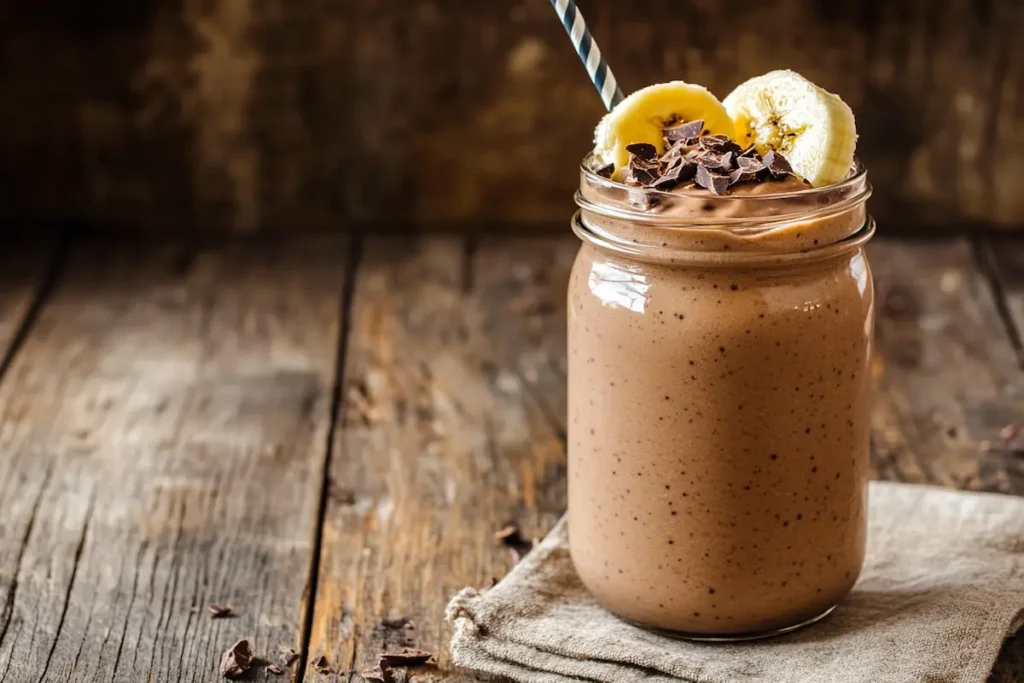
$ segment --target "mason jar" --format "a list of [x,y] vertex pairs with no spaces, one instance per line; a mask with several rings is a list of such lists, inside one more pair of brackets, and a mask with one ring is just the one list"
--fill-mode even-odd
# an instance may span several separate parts
[[875,230],[865,206],[871,188],[859,163],[847,181],[829,187],[779,193],[772,182],[752,185],[748,194],[715,196],[702,191],[667,193],[623,186],[593,173],[590,158],[583,165],[573,226],[582,243],[572,271],[568,293],[568,422],[569,528],[571,555],[582,582],[606,609],[638,625],[696,639],[744,639],[787,631],[826,616],[854,586],[864,558],[869,468],[869,370],[873,325],[873,283],[863,247]]

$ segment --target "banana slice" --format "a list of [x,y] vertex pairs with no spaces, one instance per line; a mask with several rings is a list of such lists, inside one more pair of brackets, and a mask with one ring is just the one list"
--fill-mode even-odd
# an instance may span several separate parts
[[634,92],[623,100],[601,120],[595,131],[595,155],[602,164],[614,163],[616,173],[628,165],[629,155],[625,146],[635,143],[650,143],[656,147],[659,154],[664,151],[663,128],[673,121],[704,121],[704,128],[712,133],[735,137],[734,125],[723,104],[704,87],[679,81],[652,85]]
[[795,172],[817,188],[842,181],[849,175],[857,140],[854,116],[850,107],[837,96],[826,91],[793,71],[779,69],[744,82],[725,98],[724,105],[735,125],[737,142],[742,145],[753,143],[760,154],[774,149],[789,161]]

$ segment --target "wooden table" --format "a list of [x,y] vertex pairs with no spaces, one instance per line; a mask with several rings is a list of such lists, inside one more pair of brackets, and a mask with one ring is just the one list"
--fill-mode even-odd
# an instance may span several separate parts
[[[283,645],[303,652],[290,677],[299,680],[360,680],[316,671],[313,660],[323,654],[334,672],[371,665],[382,648],[411,644],[437,653],[438,667],[416,670],[412,680],[473,680],[450,669],[443,607],[454,590],[502,576],[514,560],[493,532],[513,521],[529,537],[543,534],[565,509],[565,284],[576,246],[574,239],[502,239],[335,237],[198,248],[185,244],[123,246],[71,240],[4,248],[0,267],[0,681],[215,681],[222,652],[237,639],[249,637],[257,653],[274,657]],[[870,250],[879,290],[873,459],[879,478],[1024,494],[1024,457],[999,449],[999,428],[1024,419],[1021,332],[1024,328],[1024,241],[954,238],[941,241],[875,240]],[[1024,636],[1005,646],[993,681],[1024,681]],[[230,603],[234,617],[211,620],[207,607]],[[411,618],[414,630],[386,620]],[[260,669],[251,678],[279,680]]]

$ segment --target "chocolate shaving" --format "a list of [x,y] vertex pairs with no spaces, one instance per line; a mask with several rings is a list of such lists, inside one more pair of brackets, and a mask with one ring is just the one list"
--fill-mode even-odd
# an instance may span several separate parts
[[650,187],[658,178],[657,167],[650,168],[646,168],[630,166],[626,178],[627,183],[631,183],[645,187]]
[[398,653],[383,653],[380,657],[381,665],[394,666],[415,666],[427,663],[434,656],[431,652],[416,649],[406,648]]
[[738,154],[744,149],[726,135],[707,135],[699,138],[699,144],[703,149],[720,153],[731,152]]
[[725,193],[728,188],[730,180],[729,176],[713,172],[702,163],[697,166],[695,178],[697,185],[706,189],[717,195],[721,195]]
[[770,149],[763,157],[763,163],[774,179],[782,179],[789,175],[794,175],[793,170],[788,161],[780,154]]
[[594,171],[596,175],[607,179],[611,178],[614,172],[614,163],[609,163],[595,169]]
[[279,666],[275,664],[270,664],[265,667],[265,670],[269,673],[280,676],[284,674],[284,670]]
[[658,155],[656,147],[649,143],[633,143],[626,146],[625,150],[631,154],[631,162],[635,159],[639,159],[645,161],[654,161]]
[[750,181],[758,179],[762,175],[767,175],[767,172],[759,157],[750,157],[740,156],[736,158],[736,168],[729,173],[730,185]]
[[686,145],[691,145],[696,143],[700,137],[704,127],[704,120],[696,120],[689,122],[681,122],[665,128],[663,131],[663,135],[667,143],[672,144],[680,142]]
[[745,182],[757,179],[758,175],[756,172],[745,171],[741,168],[737,168],[729,173],[729,185],[731,186],[741,182]]
[[666,152],[660,157],[659,161],[663,164],[667,164],[680,159],[692,149],[692,146],[679,141],[678,143],[668,146]]
[[685,161],[679,158],[677,162],[670,166],[661,177],[657,179],[652,185],[654,189],[665,191],[671,189],[681,183],[694,177],[697,168],[697,164],[690,161]]
[[228,605],[213,604],[208,607],[208,611],[211,619],[224,618],[232,615],[232,607]]
[[251,648],[248,640],[242,639],[237,642],[224,653],[220,668],[220,672],[223,677],[231,679],[236,678],[246,673],[249,669],[251,665],[253,657]]
[[327,674],[331,673],[328,661],[324,655],[321,655],[312,662],[312,665],[317,672],[321,674]]
[[362,670],[359,674],[367,681],[374,681],[378,683],[393,683],[394,679],[392,669],[383,661],[376,666]]
[[300,658],[298,654],[293,648],[281,648],[280,650],[282,663],[286,666],[290,666]]
[[755,151],[754,154],[758,156],[745,156],[741,155],[736,158],[736,165],[741,170],[753,173],[758,173],[764,170],[765,167],[759,156]]

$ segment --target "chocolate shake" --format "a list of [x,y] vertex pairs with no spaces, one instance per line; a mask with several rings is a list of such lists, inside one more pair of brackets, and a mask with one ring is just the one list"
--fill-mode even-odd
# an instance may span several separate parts
[[[568,315],[570,547],[581,581],[607,609],[635,623],[692,637],[745,637],[782,631],[825,615],[851,590],[863,562],[869,449],[869,372],[874,294],[863,246],[873,231],[863,206],[870,191],[862,169],[848,166],[847,177],[815,188],[785,161],[735,141],[709,140],[701,125],[673,141],[671,130],[687,123],[674,120],[665,126],[662,150],[630,146],[627,166],[609,169],[598,157],[585,161],[574,228],[584,241],[570,277]],[[752,162],[736,163],[740,153]]]

